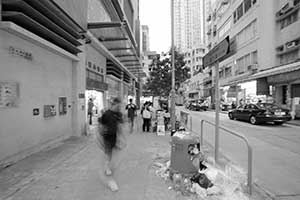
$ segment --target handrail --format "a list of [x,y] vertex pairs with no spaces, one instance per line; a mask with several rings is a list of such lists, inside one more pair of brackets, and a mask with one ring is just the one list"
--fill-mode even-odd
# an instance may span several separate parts
[[[252,154],[252,148],[249,143],[248,139],[244,136],[233,131],[227,129],[223,127],[219,126],[219,130],[220,129],[235,136],[240,138],[241,139],[246,143],[248,151],[248,166],[247,183],[248,189],[250,196],[252,193],[252,165],[253,161]],[[202,147],[203,145],[203,132],[204,134],[203,128],[204,122],[211,125],[215,126],[215,124],[206,120],[201,120],[201,126],[200,143]]]

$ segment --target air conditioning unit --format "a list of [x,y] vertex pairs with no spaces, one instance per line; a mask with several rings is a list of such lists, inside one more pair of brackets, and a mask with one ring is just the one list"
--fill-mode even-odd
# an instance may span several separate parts
[[296,42],[294,41],[292,42],[290,42],[286,43],[286,46],[288,49],[293,47],[296,46]]
[[290,10],[294,7],[294,1],[293,0],[289,0],[287,4],[286,4],[281,8],[280,13],[284,14]]
[[254,71],[258,69],[258,64],[252,64],[251,66],[250,64],[247,68],[248,71]]

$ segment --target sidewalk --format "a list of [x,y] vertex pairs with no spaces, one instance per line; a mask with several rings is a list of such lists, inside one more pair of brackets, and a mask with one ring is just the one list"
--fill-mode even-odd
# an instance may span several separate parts
[[[76,138],[74,137],[64,141],[58,147],[37,153],[7,168],[0,171],[0,199],[7,200],[28,200],[37,199],[46,200],[50,199],[55,200],[91,200],[95,199],[110,200],[192,200],[196,197],[185,197],[172,190],[168,190],[168,186],[166,182],[156,175],[153,166],[155,160],[163,158],[169,158],[170,149],[169,140],[169,136],[157,136],[153,133],[142,133],[140,125],[135,129],[133,134],[128,135],[128,148],[119,156],[123,158],[119,164],[114,176],[119,184],[120,190],[114,193],[109,190],[106,185],[106,178],[103,174],[103,170],[101,160],[102,153],[94,142],[94,135],[96,130],[96,126],[91,126],[89,137]],[[250,199],[259,199],[257,196]]]

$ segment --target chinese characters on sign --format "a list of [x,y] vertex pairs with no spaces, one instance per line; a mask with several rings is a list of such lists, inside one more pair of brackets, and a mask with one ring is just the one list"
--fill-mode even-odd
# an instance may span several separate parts
[[25,50],[20,49],[10,46],[9,49],[9,53],[12,55],[14,55],[22,57],[25,59],[29,60],[33,60],[33,58],[32,53],[24,51]]
[[14,82],[0,82],[0,108],[11,107],[15,107],[18,105],[19,95],[19,84]]

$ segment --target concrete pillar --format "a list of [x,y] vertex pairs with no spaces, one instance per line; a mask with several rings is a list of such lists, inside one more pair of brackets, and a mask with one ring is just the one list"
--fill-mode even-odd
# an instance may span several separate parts
[[82,46],[79,47],[82,52],[78,54],[78,56],[80,60],[75,62],[76,61],[73,62],[72,67],[72,121],[73,136],[78,136],[85,135],[86,133],[86,117],[85,98],[79,98],[79,94],[85,94],[86,86],[86,70],[85,66],[86,58],[86,53],[85,44],[84,40],[81,41],[82,45]]
[[2,0],[0,0],[0,21],[2,21]]
[[288,83],[287,88],[286,96],[287,102],[287,108],[291,110],[292,110],[292,94],[291,96],[292,88],[291,83]]
[[125,103],[124,96],[124,72],[121,72],[122,76],[121,74],[120,88],[120,92],[119,97],[121,98],[121,102],[122,100],[124,104],[127,103],[127,99]]

